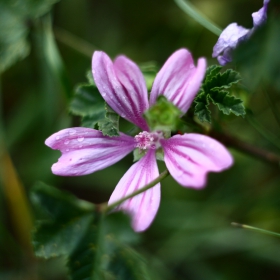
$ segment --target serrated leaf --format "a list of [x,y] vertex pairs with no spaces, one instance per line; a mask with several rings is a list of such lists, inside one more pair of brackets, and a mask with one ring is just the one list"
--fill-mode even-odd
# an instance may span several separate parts
[[239,73],[231,69],[229,69],[222,73],[220,72],[221,66],[214,65],[209,67],[206,72],[206,76],[203,82],[200,92],[194,101],[196,105],[195,106],[195,114],[201,122],[211,122],[211,112],[209,109],[209,100],[215,105],[225,114],[233,113],[237,116],[245,116],[245,109],[242,100],[233,96],[230,96],[228,91],[224,90],[230,88],[234,84],[238,83],[241,79]]
[[238,72],[235,71],[231,69],[229,69],[222,73],[219,73],[212,77],[211,79],[205,81],[207,82],[203,84],[203,88],[206,94],[210,94],[211,95],[210,91],[213,90],[219,90],[226,89],[230,88],[233,84],[235,84],[239,82],[241,78]]
[[205,74],[205,80],[206,84],[208,80],[209,81],[215,76],[219,73],[222,68],[222,66],[218,65],[212,65],[208,67]]
[[31,195],[31,199],[34,205],[37,209],[36,214],[40,213],[41,217],[40,221],[37,222],[36,229],[33,234],[33,245],[36,256],[46,258],[68,254],[73,250],[79,241],[80,236],[84,233],[85,226],[89,224],[92,218],[93,205],[77,199],[73,196],[41,183],[37,183],[33,189]]
[[99,121],[98,122],[98,126],[100,131],[102,131],[103,135],[112,137],[113,136],[119,136],[119,115],[114,112],[109,106],[107,103],[105,107],[106,111],[105,118]]
[[142,257],[126,244],[138,241],[138,235],[130,228],[130,219],[122,213],[115,213],[107,217],[97,211],[93,204],[76,198],[72,195],[41,183],[37,183],[31,193],[31,200],[34,205],[37,218],[33,235],[33,242],[35,254],[40,257],[49,258],[64,255],[66,258],[71,280],[76,280],[87,279],[91,280],[108,279],[115,279],[124,280],[131,279],[135,280],[150,279],[147,272],[147,267]]
[[230,96],[228,92],[224,91],[214,91],[209,97],[214,104],[218,106],[219,110],[221,110],[224,114],[228,115],[231,113],[235,114],[237,116],[245,116],[246,113],[244,105],[242,100],[233,96]]
[[157,102],[152,106],[144,113],[144,117],[147,121],[148,124],[151,129],[151,130],[172,131],[176,130],[179,122],[180,120],[181,112],[172,102],[168,101],[166,97],[162,95],[161,95],[157,98]]
[[208,110],[209,102],[209,98],[203,93],[205,92],[201,92],[196,98],[194,102],[195,102],[195,114],[201,122],[211,122],[211,113],[209,109]]

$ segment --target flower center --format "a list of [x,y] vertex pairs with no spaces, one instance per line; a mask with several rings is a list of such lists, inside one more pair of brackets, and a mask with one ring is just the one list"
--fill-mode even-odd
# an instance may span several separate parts
[[144,131],[135,136],[136,146],[138,148],[143,150],[150,149],[157,149],[160,145],[159,140],[164,137],[161,131],[151,133],[146,131]]

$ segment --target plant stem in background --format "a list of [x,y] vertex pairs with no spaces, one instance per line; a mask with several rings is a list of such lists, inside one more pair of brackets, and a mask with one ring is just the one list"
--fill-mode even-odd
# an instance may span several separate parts
[[3,191],[9,208],[11,220],[18,239],[20,244],[26,251],[31,257],[33,253],[31,243],[31,232],[33,224],[30,208],[25,192],[24,188],[21,183],[6,147],[5,142],[5,137],[4,126],[2,120],[2,103],[1,84],[0,87],[0,168],[1,182],[3,187]]
[[122,203],[128,199],[133,197],[153,187],[164,179],[169,175],[169,171],[167,170],[165,170],[155,179],[145,186],[138,190],[130,194],[108,206],[106,203],[105,207],[102,207],[103,212],[108,212],[114,209],[114,208]]
[[280,144],[279,137],[267,129],[260,123],[258,121],[254,116],[250,114],[246,114],[246,119],[251,126],[253,126],[255,130],[257,130],[259,134],[260,134],[268,141],[272,144],[279,149],[280,149]]
[[275,119],[277,121],[279,128],[280,126],[280,116],[277,108],[275,103],[272,99],[269,93],[264,89],[262,90],[264,94],[271,109]]
[[218,36],[220,35],[222,31],[221,28],[220,28],[209,19],[200,13],[189,1],[185,0],[174,0],[177,5],[187,14],[207,29],[213,33]]
[[234,136],[225,133],[225,132],[221,133],[216,131],[211,131],[209,135],[218,140],[227,146],[231,146],[231,147],[240,151],[246,154],[262,160],[263,161],[271,164],[278,167],[280,166],[280,156],[273,153],[269,151],[262,149],[239,139]]
[[54,30],[54,34],[56,39],[62,43],[72,48],[87,57],[92,57],[94,51],[98,48],[77,36],[64,29],[55,26]]
[[247,229],[253,230],[258,232],[261,233],[273,236],[280,238],[280,234],[275,232],[265,230],[258,228],[243,224],[239,224],[239,223],[232,222],[231,225],[233,226],[242,228]]

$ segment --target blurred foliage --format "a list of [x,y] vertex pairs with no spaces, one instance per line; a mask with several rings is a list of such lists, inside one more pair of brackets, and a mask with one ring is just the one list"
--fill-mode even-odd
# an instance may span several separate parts
[[[217,62],[211,58],[212,49],[218,37],[205,29],[183,12],[173,1],[145,0],[138,2],[126,0],[109,1],[85,0],[81,1],[63,0],[53,6],[51,15],[44,15],[55,1],[16,1],[0,0],[0,22],[1,116],[3,124],[0,133],[27,193],[37,180],[41,180],[62,190],[66,190],[81,199],[96,203],[106,202],[118,181],[130,166],[133,159],[130,155],[114,166],[87,176],[66,178],[56,176],[51,173],[50,166],[57,160],[59,153],[44,146],[44,140],[51,134],[63,128],[80,125],[80,119],[68,115],[68,104],[74,85],[83,83],[86,70],[90,68],[90,50],[101,49],[107,52],[112,58],[121,53],[140,63],[150,90],[154,74],[170,54],[181,47],[187,47],[195,57],[206,56],[209,66]],[[180,187],[171,177],[162,182],[162,199],[160,209],[151,228],[137,237],[130,235],[131,230],[122,218],[114,219],[109,215],[108,232],[113,232],[125,247],[125,253],[139,269],[138,258],[140,253],[147,261],[150,278],[154,280],[191,279],[224,279],[229,280],[244,279],[280,279],[279,258],[279,239],[230,226],[232,221],[248,224],[280,233],[279,168],[271,166],[231,149],[235,159],[234,168],[220,174],[210,174],[207,187],[201,191]],[[214,109],[211,118],[220,123],[220,128],[254,146],[279,154],[279,125],[276,118],[280,103],[279,84],[279,15],[280,7],[276,0],[269,3],[269,15],[267,24],[260,29],[246,42],[237,49],[233,66],[242,76],[241,87],[233,89],[233,94],[242,99],[249,114],[244,118],[236,118],[233,114],[220,116]],[[0,200],[0,279],[29,279],[59,280],[68,279],[65,267],[65,257],[41,260],[29,255],[20,240],[8,204],[1,177]],[[233,21],[247,27],[252,27],[251,13],[258,10],[263,1],[248,0],[245,5],[243,0],[225,1],[196,0],[192,2],[198,10],[223,28]],[[118,270],[121,276],[129,272],[117,269],[126,259],[118,258],[107,264],[113,275]],[[38,217],[46,210],[42,202],[33,209],[32,215]],[[119,243],[109,243],[107,250],[119,253]],[[94,238],[94,234],[84,235],[84,241]],[[67,207],[65,214],[70,215],[75,208]],[[15,211],[22,212],[20,205],[14,204]],[[160,170],[165,169],[164,164],[160,162]],[[123,233],[117,230],[126,229],[130,232]],[[78,252],[73,251],[73,256],[80,256]],[[129,242],[135,249],[127,247]],[[114,279],[112,275],[107,275],[108,279]],[[61,195],[67,201],[68,195]],[[64,239],[60,246],[67,244]],[[48,218],[44,222],[54,222]],[[120,119],[120,125],[126,125]]]
[[0,39],[0,73],[2,72],[12,65],[18,60],[23,58],[28,55],[29,51],[29,44],[27,40],[28,30],[28,21],[33,20],[44,14],[50,10],[53,4],[60,0],[44,0],[40,1],[32,0],[2,0],[0,3],[0,24],[1,28]]

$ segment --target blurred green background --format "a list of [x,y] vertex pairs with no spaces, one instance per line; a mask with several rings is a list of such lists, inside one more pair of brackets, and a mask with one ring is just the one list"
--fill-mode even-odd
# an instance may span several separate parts
[[[216,63],[211,57],[213,47],[217,40],[216,36],[188,16],[171,0],[136,1],[122,0],[61,0],[52,7],[51,12],[33,16],[27,11],[24,15],[16,7],[18,1],[0,0],[0,8],[13,1],[9,11],[14,17],[9,30],[0,27],[0,38],[3,49],[6,34],[11,41],[19,35],[17,20],[22,16],[21,23],[27,29],[26,37],[30,45],[30,53],[22,60],[17,60],[1,74],[1,144],[0,233],[0,279],[47,279],[58,280],[67,279],[64,259],[40,260],[33,257],[28,241],[24,235],[30,228],[27,211],[22,200],[36,181],[41,180],[60,189],[67,190],[80,198],[96,203],[107,202],[115,186],[132,163],[132,154],[106,170],[82,177],[59,177],[52,174],[50,167],[57,159],[60,153],[45,146],[43,141],[51,134],[61,129],[79,125],[80,120],[68,114],[68,103],[76,85],[87,81],[85,75],[91,66],[91,55],[96,49],[106,51],[112,58],[119,54],[124,54],[138,63],[153,61],[160,67],[172,52],[182,47],[188,48],[196,59],[202,56],[206,57],[209,65]],[[219,174],[210,174],[207,187],[199,191],[181,187],[170,177],[162,182],[162,199],[159,211],[152,226],[141,235],[139,244],[135,248],[146,258],[153,279],[227,280],[246,279],[280,279],[280,239],[251,231],[232,227],[231,222],[244,223],[280,233],[280,183],[279,168],[246,155],[231,148],[236,163],[231,169]],[[245,119],[230,116],[223,119],[222,125],[227,132],[251,144],[275,153],[280,153],[279,125],[261,86],[248,91],[245,85],[240,93],[250,113]],[[231,22],[236,22],[248,28],[252,27],[251,13],[260,9],[263,1],[249,0],[192,0],[194,6],[223,29]],[[266,82],[265,87],[269,92],[274,108],[278,113],[280,100],[279,89],[272,80]],[[277,17],[280,5],[275,0],[268,9]],[[1,9],[0,21],[8,17],[8,12]],[[245,74],[251,70],[242,67]],[[160,162],[160,169],[164,171],[164,165]],[[24,190],[23,195],[18,189]],[[274,41],[279,42],[279,36]]]

